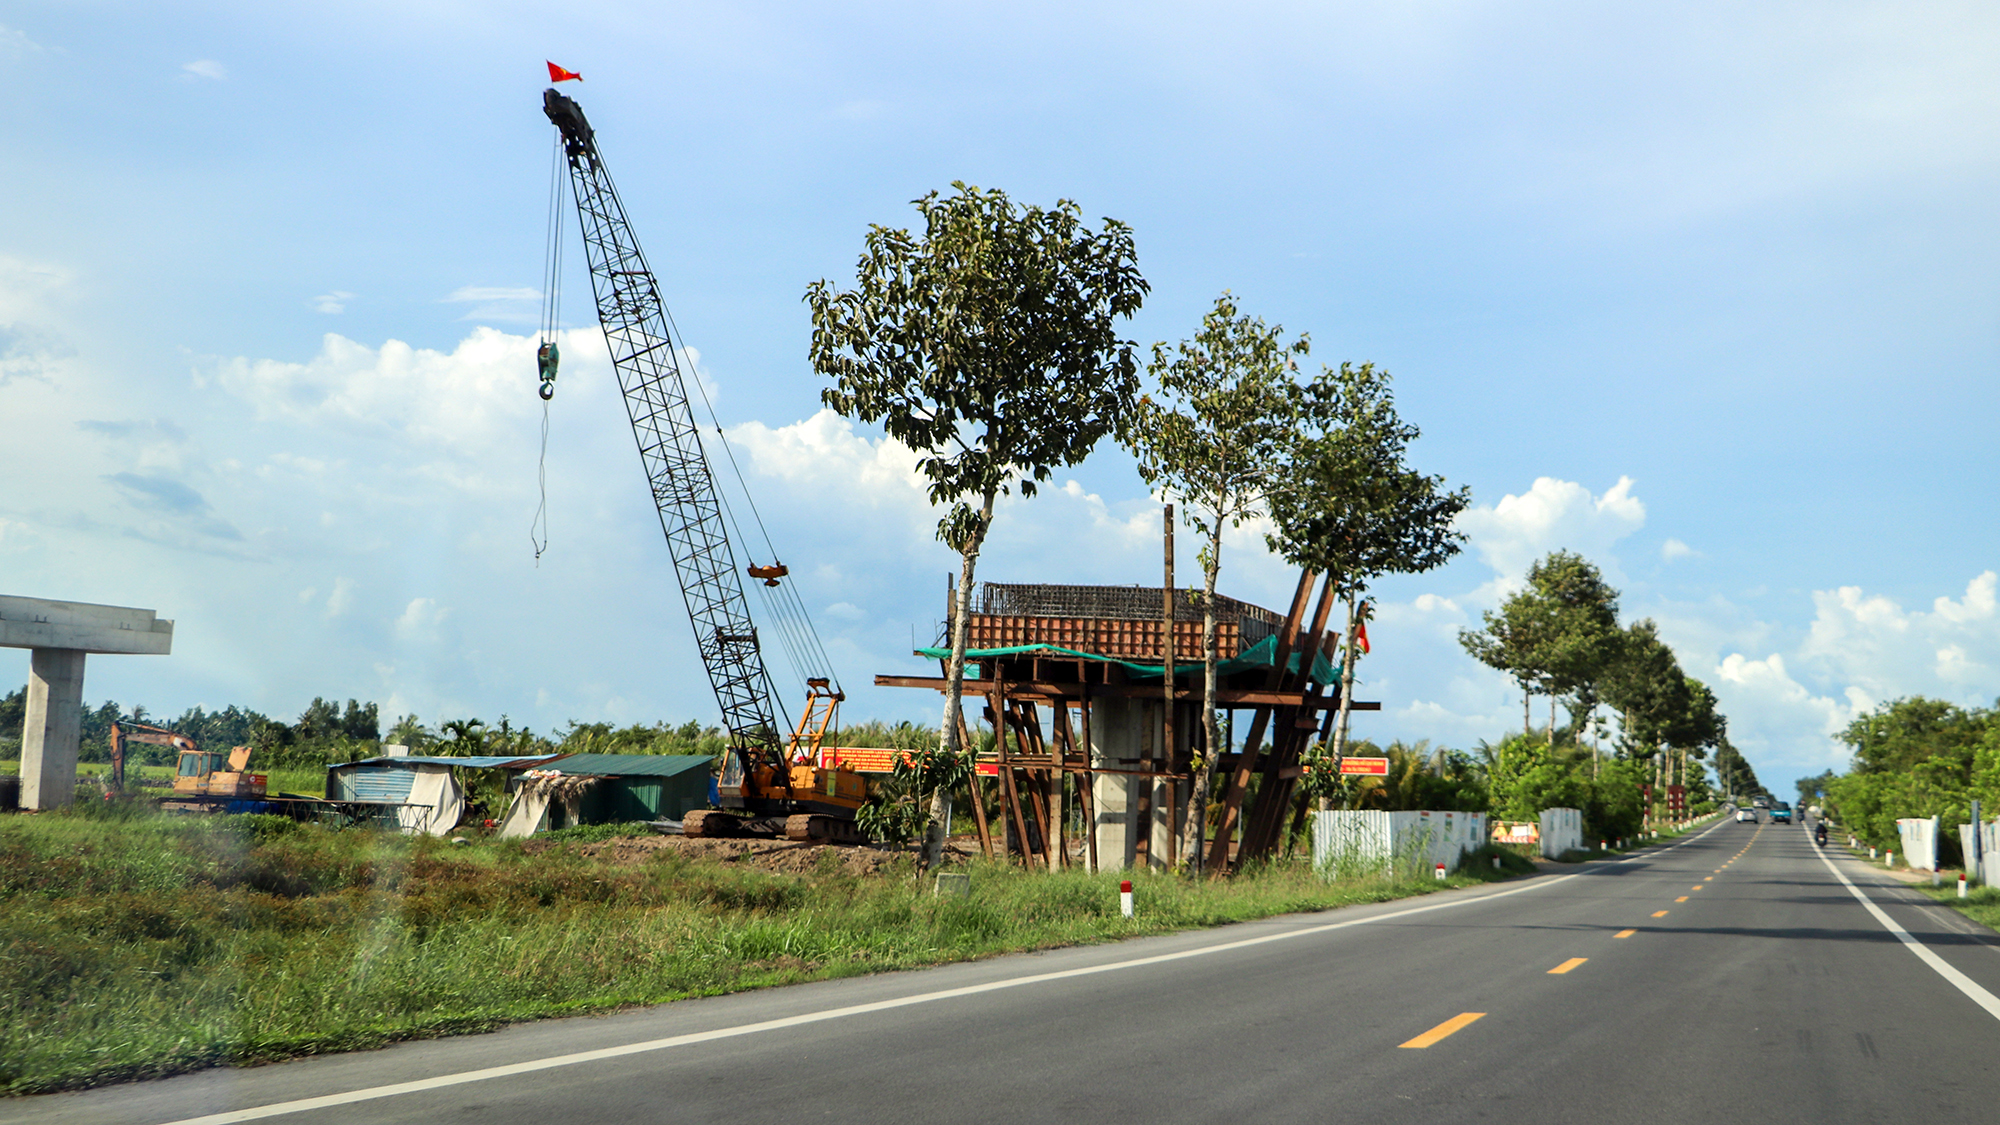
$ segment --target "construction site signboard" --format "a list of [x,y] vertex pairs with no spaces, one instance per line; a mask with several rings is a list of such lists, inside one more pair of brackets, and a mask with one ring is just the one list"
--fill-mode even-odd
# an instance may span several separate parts
[[1389,772],[1389,760],[1385,757],[1343,757],[1340,763],[1340,774],[1345,775],[1376,776],[1387,776]]

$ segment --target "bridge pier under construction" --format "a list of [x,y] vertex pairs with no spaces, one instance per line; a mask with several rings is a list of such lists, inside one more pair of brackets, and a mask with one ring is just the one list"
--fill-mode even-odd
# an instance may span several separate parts
[[[1192,799],[1206,822],[1209,796],[1189,789],[1196,755],[1208,753],[1202,713],[1202,613],[1198,591],[1135,587],[982,584],[969,618],[965,700],[984,699],[983,718],[994,734],[992,749],[978,760],[972,810],[984,852],[1054,869],[1076,862],[1092,870],[1182,865],[1180,828]],[[1286,615],[1218,596],[1218,708],[1230,731],[1214,761],[1221,797],[1218,822],[1203,832],[1206,867],[1215,871],[1279,851],[1292,830],[1301,756],[1314,739],[1327,738],[1338,706],[1337,630],[1327,623],[1336,598],[1319,575],[1305,573]],[[944,676],[876,676],[877,685],[944,690]],[[995,785],[1002,824],[988,824],[984,786]],[[916,651],[943,662],[950,653],[940,645]],[[1082,830],[1073,832],[1066,805],[1072,803]],[[1248,719],[1246,737],[1236,739],[1239,715]],[[1351,710],[1375,710],[1380,704],[1355,703]]]
[[0,647],[25,648],[31,651],[20,762],[20,807],[31,811],[68,806],[74,799],[80,743],[85,657],[90,654],[167,655],[171,652],[173,621],[160,619],[153,610],[0,595]]

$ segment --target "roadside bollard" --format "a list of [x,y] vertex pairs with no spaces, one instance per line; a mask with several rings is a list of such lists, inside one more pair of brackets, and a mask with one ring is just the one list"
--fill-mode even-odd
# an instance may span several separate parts
[[1134,916],[1134,904],[1132,888],[1132,883],[1128,881],[1122,881],[1120,890],[1121,910],[1123,917],[1130,918]]
[[1957,897],[1964,900],[1968,895],[1968,881],[1965,873],[1961,872],[1958,877],[1957,884]]
[[1497,871],[1501,869],[1502,865],[1500,857],[1496,855],[1491,858],[1492,868]]
[[1434,879],[1438,881],[1444,881],[1447,876],[1445,865],[1441,862],[1437,862],[1434,869]]
[[1869,856],[1871,860],[1878,858],[1878,850],[1873,845],[1869,849]]
[[1893,868],[1895,854],[1892,850],[1885,854],[1885,866],[1889,868]]

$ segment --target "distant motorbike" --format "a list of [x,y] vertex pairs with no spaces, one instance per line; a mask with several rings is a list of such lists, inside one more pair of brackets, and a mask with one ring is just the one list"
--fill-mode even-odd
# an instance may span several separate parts
[[1818,824],[1814,831],[1815,844],[1822,847],[1827,843],[1828,833],[1825,823]]

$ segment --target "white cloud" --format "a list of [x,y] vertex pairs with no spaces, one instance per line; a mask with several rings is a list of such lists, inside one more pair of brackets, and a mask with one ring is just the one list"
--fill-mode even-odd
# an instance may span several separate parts
[[394,630],[399,637],[408,640],[419,640],[434,639],[436,629],[449,614],[449,610],[428,597],[419,597],[411,600],[394,623]]
[[183,64],[181,69],[186,74],[208,80],[224,80],[227,76],[227,71],[223,64],[214,60],[203,59]]
[[1669,562],[1684,558],[1701,557],[1701,552],[1695,550],[1679,539],[1669,537],[1661,547],[1661,555],[1663,560]]
[[353,605],[354,582],[347,577],[337,577],[327,598],[324,614],[326,619],[331,620],[344,615]]
[[825,407],[810,418],[774,428],[759,422],[747,422],[726,431],[732,444],[749,455],[758,473],[801,484],[839,480],[849,501],[872,508],[920,506],[929,512],[924,479],[917,469],[917,454],[890,438],[871,439],[856,433],[853,422]]
[[310,303],[314,310],[323,314],[338,314],[344,312],[346,305],[355,295],[349,292],[336,290],[313,298]]
[[495,301],[540,301],[542,293],[534,288],[516,287],[462,286],[442,300],[448,303],[465,303]]
[[1605,565],[1614,544],[1645,525],[1645,505],[1632,495],[1633,479],[1623,476],[1599,497],[1581,484],[1542,477],[1523,495],[1507,495],[1491,507],[1477,506],[1462,512],[1456,526],[1466,534],[1474,552],[1491,566],[1504,584],[1518,584],[1532,562],[1555,550],[1569,550]]
[[4,25],[0,25],[0,53],[19,55],[41,52],[46,48],[34,41],[22,30]]
[[[405,440],[421,451],[449,448],[474,455],[524,431],[524,422],[538,413],[533,339],[480,326],[449,352],[415,348],[394,339],[375,349],[334,333],[324,335],[319,353],[304,363],[238,358],[216,364],[204,378],[254,407],[260,419],[336,427]],[[609,367],[600,333],[593,329],[562,333],[564,388],[575,384],[580,376],[605,373]]]
[[541,302],[543,294],[537,289],[522,287],[462,286],[443,299],[444,303],[469,304],[473,306],[459,318],[467,322],[536,325],[541,323]]

